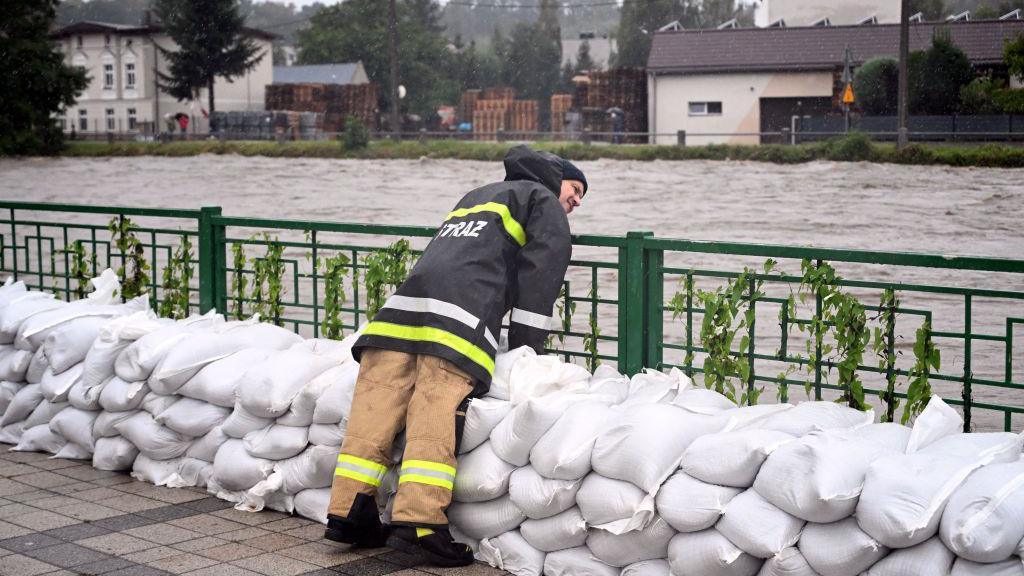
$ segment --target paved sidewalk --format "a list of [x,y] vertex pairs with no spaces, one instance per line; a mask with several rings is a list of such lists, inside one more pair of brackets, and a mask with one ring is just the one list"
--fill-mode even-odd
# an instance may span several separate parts
[[199,489],[169,489],[134,480],[126,474],[96,470],[88,462],[50,459],[45,454],[9,452],[9,445],[0,444],[0,576],[70,575],[147,576],[186,574],[193,576],[236,576],[259,573],[265,576],[336,575],[369,576],[390,575],[492,576],[506,573],[480,564],[458,569],[440,569],[423,566],[419,557],[397,550],[348,551],[348,547],[322,539],[323,526],[305,519],[270,511],[255,513],[240,512]]

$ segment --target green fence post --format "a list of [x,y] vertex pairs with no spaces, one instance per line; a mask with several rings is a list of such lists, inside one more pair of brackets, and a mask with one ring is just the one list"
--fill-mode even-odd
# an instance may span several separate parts
[[202,314],[216,307],[219,300],[219,294],[222,290],[222,285],[218,285],[217,279],[218,273],[218,267],[223,268],[223,262],[218,263],[223,257],[218,258],[218,247],[222,253],[223,247],[219,246],[213,218],[221,215],[221,207],[202,207],[198,221],[199,249],[199,309]]
[[663,350],[662,346],[663,336],[664,278],[663,269],[664,251],[660,249],[648,248],[644,246],[644,317],[643,324],[645,329],[644,360],[644,366],[654,369],[660,369],[663,361]]
[[627,233],[627,245],[619,249],[618,270],[619,274],[618,349],[619,371],[629,376],[639,372],[643,368],[644,358],[644,325],[645,311],[644,270],[645,266],[643,241],[645,237],[652,236],[653,232],[640,232],[635,231]]

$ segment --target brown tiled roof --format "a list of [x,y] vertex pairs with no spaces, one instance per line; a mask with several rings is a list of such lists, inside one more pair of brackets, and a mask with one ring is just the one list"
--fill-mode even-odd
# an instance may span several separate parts
[[[50,31],[49,36],[52,40],[78,34],[107,33],[132,34],[144,34],[159,33],[163,30],[159,24],[141,25],[131,25],[92,21],[81,21]],[[241,30],[244,35],[273,41],[280,37],[276,34],[255,28],[243,27]]]
[[[854,65],[878,56],[897,56],[899,44],[899,24],[823,27],[755,28],[661,32],[655,34],[647,66],[649,71],[659,73],[700,73],[754,71],[794,71],[832,69],[843,64],[845,46],[849,46]],[[910,29],[910,50],[920,50],[928,47],[937,28],[948,30],[952,41],[963,50],[974,65],[1001,63],[1004,40],[1024,33],[1024,20],[911,24]]]

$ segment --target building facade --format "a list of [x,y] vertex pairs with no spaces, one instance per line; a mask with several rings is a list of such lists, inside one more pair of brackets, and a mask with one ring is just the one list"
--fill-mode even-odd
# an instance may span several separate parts
[[[60,118],[65,131],[81,133],[132,132],[151,134],[169,130],[165,118],[182,112],[191,117],[189,133],[206,133],[210,127],[203,111],[207,105],[207,90],[201,90],[198,99],[192,102],[180,102],[159,89],[158,73],[168,73],[168,63],[159,48],[174,51],[177,46],[158,26],[131,26],[92,22],[79,22],[53,32],[50,37],[57,43],[68,64],[86,69],[90,80],[88,86]],[[255,67],[242,76],[229,81],[217,77],[214,86],[216,110],[231,111],[263,111],[265,86],[273,82],[271,42],[275,35],[247,28],[246,33],[259,47],[263,56]]]
[[879,24],[899,23],[900,2],[891,0],[758,0],[755,4],[755,26],[765,27],[781,21],[787,26],[807,26],[824,23],[827,18],[829,25],[853,25],[872,18]]

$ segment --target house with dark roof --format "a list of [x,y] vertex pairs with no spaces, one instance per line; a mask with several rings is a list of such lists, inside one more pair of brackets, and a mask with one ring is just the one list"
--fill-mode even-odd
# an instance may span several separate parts
[[347,63],[316,65],[273,66],[273,84],[335,84],[340,85],[367,84],[369,80],[362,62],[358,61],[354,63]]
[[[688,144],[730,143],[755,144],[761,141],[757,133],[778,131],[789,127],[793,116],[841,114],[842,74],[845,50],[849,48],[853,68],[877,56],[898,56],[899,25],[867,24],[846,26],[782,27],[668,31],[655,34],[648,62],[649,128],[658,143],[675,144],[677,131],[686,131]],[[927,49],[936,33],[946,33],[977,68],[1006,76],[1002,53],[1005,41],[1024,33],[1024,20],[988,20],[978,21],[910,24],[910,51]]]
[[[82,21],[52,31],[50,37],[57,45],[68,64],[86,69],[91,81],[73,106],[65,110],[60,120],[66,132],[152,132],[168,129],[165,119],[181,112],[191,117],[190,132],[208,132],[208,123],[203,111],[207,105],[206,89],[202,90],[194,102],[181,102],[159,90],[157,72],[168,72],[168,64],[160,49],[173,51],[178,47],[158,24],[126,25],[100,22]],[[258,64],[244,75],[229,82],[218,77],[214,85],[216,109],[226,111],[259,111],[264,109],[265,86],[272,82],[272,41],[278,36],[258,29],[246,28],[242,32],[257,44],[263,54]]]

